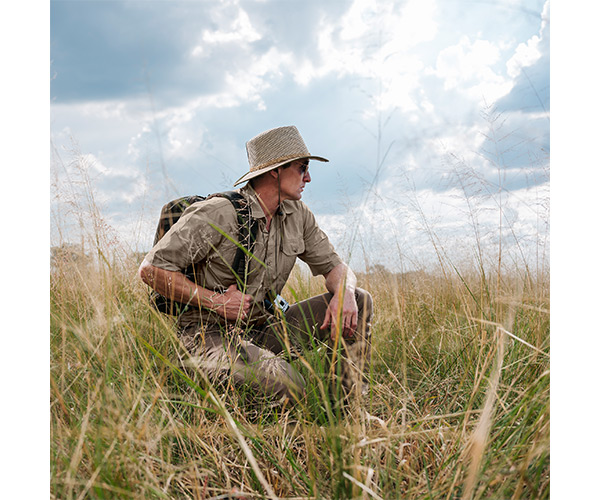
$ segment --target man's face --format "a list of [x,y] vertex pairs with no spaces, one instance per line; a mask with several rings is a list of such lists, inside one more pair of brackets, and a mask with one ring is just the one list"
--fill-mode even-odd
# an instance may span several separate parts
[[310,182],[311,178],[308,169],[309,162],[308,158],[303,160],[295,160],[287,169],[279,168],[281,200],[289,199],[292,200],[300,200],[306,183]]

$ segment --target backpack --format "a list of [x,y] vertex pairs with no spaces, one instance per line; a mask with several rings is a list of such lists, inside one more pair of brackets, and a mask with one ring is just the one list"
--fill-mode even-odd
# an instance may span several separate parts
[[[153,246],[157,244],[169,230],[180,218],[188,207],[194,203],[214,197],[222,197],[228,199],[236,209],[238,220],[238,240],[242,247],[238,246],[234,260],[231,266],[241,286],[246,281],[247,273],[247,252],[251,252],[258,230],[258,222],[250,216],[249,206],[245,198],[236,191],[228,191],[207,196],[196,195],[186,196],[170,201],[162,207],[154,239]],[[150,295],[150,301],[153,307],[163,313],[171,315],[178,315],[191,306],[173,301],[153,290]],[[181,272],[188,278],[196,284],[196,273],[193,264]]]

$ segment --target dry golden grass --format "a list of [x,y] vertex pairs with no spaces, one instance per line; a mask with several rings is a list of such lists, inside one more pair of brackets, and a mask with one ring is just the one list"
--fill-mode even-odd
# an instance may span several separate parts
[[[314,392],[306,405],[287,409],[256,398],[242,389],[209,386],[202,377],[183,372],[178,362],[179,345],[170,319],[160,316],[149,307],[145,288],[136,277],[137,259],[86,259],[76,256],[56,260],[51,279],[51,491],[54,498],[214,498],[226,494],[248,498],[549,498],[549,343],[548,282],[503,275],[497,287],[478,277],[439,276],[423,273],[397,275],[383,271],[359,275],[361,285],[372,292],[377,310],[372,334],[374,345],[369,397],[361,405],[352,401],[343,412],[328,403],[319,386],[320,353],[307,353],[306,362],[315,369],[306,372]],[[296,272],[289,283],[300,298],[320,292],[323,282]]]

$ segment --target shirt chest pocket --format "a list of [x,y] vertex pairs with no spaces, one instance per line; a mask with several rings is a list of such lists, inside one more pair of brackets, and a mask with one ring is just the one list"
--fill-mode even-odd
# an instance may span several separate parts
[[304,240],[300,238],[289,238],[282,241],[281,266],[281,277],[286,280],[293,267],[297,257],[305,252],[305,247]]
[[289,257],[295,257],[303,253],[304,253],[305,247],[304,240],[300,238],[294,238],[290,239],[284,239],[282,246],[282,250],[285,255]]

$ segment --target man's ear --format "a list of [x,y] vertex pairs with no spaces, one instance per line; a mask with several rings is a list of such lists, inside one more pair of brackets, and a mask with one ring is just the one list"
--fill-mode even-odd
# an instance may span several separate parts
[[277,167],[277,168],[272,170],[268,172],[271,176],[277,179],[279,176],[279,171],[281,167]]

